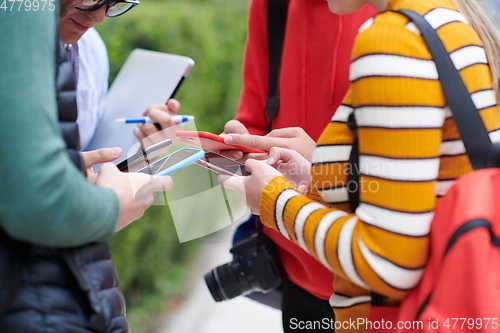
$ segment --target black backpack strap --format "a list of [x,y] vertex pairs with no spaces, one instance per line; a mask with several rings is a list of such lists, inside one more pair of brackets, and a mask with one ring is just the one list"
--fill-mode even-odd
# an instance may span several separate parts
[[488,133],[464,83],[461,78],[442,42],[437,34],[430,24],[420,15],[415,12],[408,10],[400,10],[399,12],[410,18],[420,31],[428,47],[436,66],[443,91],[462,139],[471,163],[474,169],[486,168],[491,166],[490,157],[492,146]]
[[278,76],[281,59],[286,24],[288,0],[268,0],[267,31],[268,29],[268,55],[269,65],[268,88],[268,94],[266,102],[267,127],[268,131],[272,131],[272,122],[276,117],[279,109],[278,86]]
[[[349,203],[352,212],[354,212],[359,205],[359,149],[357,135],[357,125],[355,117],[354,110],[353,110],[350,115],[347,122],[348,127],[351,129],[355,136],[355,139],[352,145],[351,151],[349,159],[349,170],[347,186]],[[349,184],[355,184],[354,188]]]

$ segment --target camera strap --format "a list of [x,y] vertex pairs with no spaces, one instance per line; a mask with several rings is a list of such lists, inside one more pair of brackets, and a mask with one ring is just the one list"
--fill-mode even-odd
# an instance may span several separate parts
[[267,117],[265,117],[268,132],[272,131],[272,121],[276,118],[279,108],[278,85],[278,77],[281,59],[286,23],[287,16],[288,0],[268,0],[267,24],[268,40],[268,62],[269,66],[268,85],[268,94],[265,107]]
[[264,238],[266,237],[263,231],[263,224],[261,223],[260,216],[258,215],[256,215],[255,222],[257,230],[257,240],[258,244],[263,244]]

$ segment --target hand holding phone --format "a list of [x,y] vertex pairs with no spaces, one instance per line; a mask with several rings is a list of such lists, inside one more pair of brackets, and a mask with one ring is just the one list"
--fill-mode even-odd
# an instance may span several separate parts
[[193,163],[201,158],[205,155],[204,151],[200,149],[188,148],[182,148],[172,153],[135,172],[145,173],[150,175],[161,176],[168,175],[184,167]]
[[223,137],[208,132],[192,131],[177,131],[175,136],[179,137],[181,142],[188,144],[212,151],[239,150],[245,153],[267,153],[266,151],[237,145],[231,145],[224,143]]

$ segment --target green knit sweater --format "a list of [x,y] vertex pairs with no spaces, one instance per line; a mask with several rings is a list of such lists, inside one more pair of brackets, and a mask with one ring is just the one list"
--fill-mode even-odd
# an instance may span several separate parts
[[36,244],[55,247],[76,246],[91,242],[104,240],[112,236],[119,211],[119,203],[116,194],[111,190],[90,185],[69,159],[64,151],[65,145],[58,125],[55,95],[55,42],[57,9],[51,11],[48,2],[42,12],[42,5],[38,11],[27,11],[24,5],[18,12],[19,2],[12,9],[9,2],[7,8],[0,8],[0,206],[0,226],[13,238]]

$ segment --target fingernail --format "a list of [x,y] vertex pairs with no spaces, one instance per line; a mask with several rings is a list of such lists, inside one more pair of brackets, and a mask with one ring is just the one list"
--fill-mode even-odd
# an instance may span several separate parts
[[233,158],[235,159],[239,159],[243,157],[243,153],[240,151],[234,151],[232,154]]
[[229,144],[232,143],[233,139],[232,135],[227,135],[225,136],[224,137],[224,142]]
[[275,162],[275,158],[272,156],[271,156],[267,159],[267,163],[271,165]]
[[120,157],[122,153],[122,149],[117,147],[113,148],[112,147],[112,152],[114,157]]

